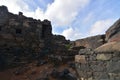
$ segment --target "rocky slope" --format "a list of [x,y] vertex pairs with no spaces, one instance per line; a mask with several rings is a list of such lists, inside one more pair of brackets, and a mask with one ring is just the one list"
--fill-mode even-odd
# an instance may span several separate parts
[[106,39],[108,42],[119,41],[120,41],[120,37],[119,39],[120,35],[120,19],[116,21],[106,32]]
[[106,37],[106,42],[108,42],[100,46],[95,48],[96,49],[82,49],[80,50],[78,55],[75,56],[76,67],[78,75],[80,80],[120,80],[120,36],[119,38],[120,29],[119,31],[120,25],[120,20],[119,20],[114,24],[107,30],[105,35]]

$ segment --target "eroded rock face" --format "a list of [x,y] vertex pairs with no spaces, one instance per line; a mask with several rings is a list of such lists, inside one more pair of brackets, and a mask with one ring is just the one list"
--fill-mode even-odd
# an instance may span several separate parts
[[84,80],[119,80],[120,78],[120,68],[118,68],[118,67],[120,63],[120,37],[119,39],[120,35],[120,18],[117,22],[106,31],[106,37],[107,43],[104,44],[98,47],[95,48],[97,49],[92,50],[92,49],[90,50],[86,49],[82,49],[79,51],[79,55],[76,55],[75,57],[76,67],[79,77],[79,79]]
[[120,19],[116,21],[106,32],[106,39],[108,42],[119,41],[120,41],[120,37],[119,39],[120,35]]
[[78,46],[76,47],[80,46],[83,46],[87,48],[91,48],[94,49],[104,44],[105,42],[105,35],[97,35],[99,36],[95,36],[82,39],[78,40],[76,40],[73,44],[73,46]]

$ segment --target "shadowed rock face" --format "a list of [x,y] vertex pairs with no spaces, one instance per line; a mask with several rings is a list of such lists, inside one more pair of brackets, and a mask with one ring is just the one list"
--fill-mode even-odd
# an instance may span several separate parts
[[46,19],[44,21],[33,19],[34,18],[24,16],[22,12],[17,13],[19,14],[14,14],[9,12],[6,6],[0,6],[0,70],[2,70],[4,68],[12,67],[21,65],[26,64],[34,60],[36,60],[36,61],[44,58],[48,55],[53,54],[57,54],[61,56],[61,53],[64,54],[67,52],[66,45],[67,44],[69,44],[69,41],[66,40],[64,36],[58,35],[53,35],[52,32],[52,26],[50,21]]
[[5,24],[8,18],[8,10],[6,6],[0,6],[0,25]]
[[[7,8],[6,6],[0,6],[0,57],[1,62],[0,63],[3,67],[6,66],[11,66],[12,64],[16,65],[17,62],[25,61],[26,63],[30,58],[31,60],[36,57],[34,56],[38,56],[42,55],[44,49],[52,44],[50,44],[50,43],[52,39],[53,34],[52,33],[52,29],[51,22],[47,20],[42,21],[34,19],[29,17],[25,17],[22,12],[18,12],[20,13],[18,15],[10,13]],[[49,45],[48,44],[49,42]]]
[[106,32],[106,39],[108,42],[119,41],[120,41],[120,19],[116,21]]
[[38,49],[45,46],[42,45],[45,45],[48,41],[49,43],[53,35],[52,34],[52,29],[51,22],[47,20],[42,21],[34,19],[29,17],[25,17],[22,12],[21,13],[20,11],[18,15],[14,14],[13,14],[9,12],[8,11],[7,7],[3,6],[1,6],[0,9],[0,46],[1,48],[5,48],[7,47],[11,49],[10,47],[20,47],[24,49],[28,47],[32,49],[36,52],[41,51]]

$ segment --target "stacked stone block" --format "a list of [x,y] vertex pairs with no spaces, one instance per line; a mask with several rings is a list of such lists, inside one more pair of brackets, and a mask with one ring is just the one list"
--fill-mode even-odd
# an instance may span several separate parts
[[120,52],[96,52],[92,50],[88,49],[84,49],[84,54],[82,49],[81,52],[78,53],[80,54],[75,56],[76,68],[78,75],[80,80],[120,80]]

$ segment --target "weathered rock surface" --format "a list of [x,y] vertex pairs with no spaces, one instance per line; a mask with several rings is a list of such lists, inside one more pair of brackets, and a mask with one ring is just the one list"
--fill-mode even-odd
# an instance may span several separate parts
[[109,42],[95,49],[96,52],[109,52],[120,51],[120,42]]
[[4,64],[0,66],[4,66],[16,65],[20,63],[25,63],[32,60],[33,59],[35,59],[35,57],[41,55],[43,51],[43,47],[44,49],[46,46],[50,46],[46,43],[48,43],[50,44],[52,36],[53,36],[52,31],[52,29],[51,22],[47,20],[42,21],[27,17],[24,16],[22,12],[18,12],[20,13],[18,15],[10,13],[7,8],[6,6],[0,6],[0,55],[4,58],[0,59],[2,60],[0,64]]
[[60,72],[54,69],[51,73],[51,76],[58,80],[77,80],[76,76],[69,71],[68,69],[63,69],[65,70],[61,71]]
[[95,36],[82,39],[74,41],[73,44],[73,46],[80,47],[78,46],[82,46],[86,48],[90,48],[94,49],[104,44],[105,42],[105,35],[97,35],[99,36]]
[[84,80],[120,80],[120,67],[119,69],[120,65],[119,66],[120,62],[120,37],[119,39],[120,35],[120,18],[117,22],[106,31],[106,37],[107,43],[104,44],[100,46],[95,48],[94,50],[90,49],[91,50],[87,49],[80,49],[79,54],[75,56],[76,67],[79,78],[79,79]]
[[108,42],[119,41],[120,41],[120,37],[119,39],[120,35],[120,19],[116,21],[106,32],[106,39]]
[[[120,60],[120,52],[96,52],[94,50],[90,50],[92,51],[80,55],[77,55],[75,56],[76,68],[79,78],[79,79],[84,80],[119,80],[120,78],[120,68],[117,66],[120,66],[119,64]],[[82,51],[81,53],[83,53]]]
[[[52,33],[52,29],[51,22],[47,20],[42,21],[34,19],[29,17],[25,17],[22,12],[19,12],[19,14],[13,14],[9,12],[5,6],[0,6],[0,79],[5,80],[76,80],[75,71],[74,55],[76,55],[78,51],[73,49],[69,50],[69,49],[71,45],[69,40],[66,40],[64,36],[58,35],[53,35]],[[57,73],[57,72],[53,72],[55,76],[57,76],[59,77],[53,79],[53,78],[50,74],[53,68],[56,68],[58,72],[58,73],[58,75],[56,75]]]
[[0,66],[1,71],[3,68],[16,66],[25,64],[33,61],[34,60],[38,60],[39,63],[41,58],[42,59],[45,57],[43,56],[54,54],[66,55],[67,52],[68,54],[68,50],[66,47],[67,43],[68,45],[70,41],[67,41],[64,36],[58,35],[53,35],[52,32],[52,27],[51,22],[46,19],[47,20],[40,21],[42,20],[37,20],[30,17],[25,17],[22,12],[20,12],[17,14],[13,14],[9,12],[6,6],[0,6]]

